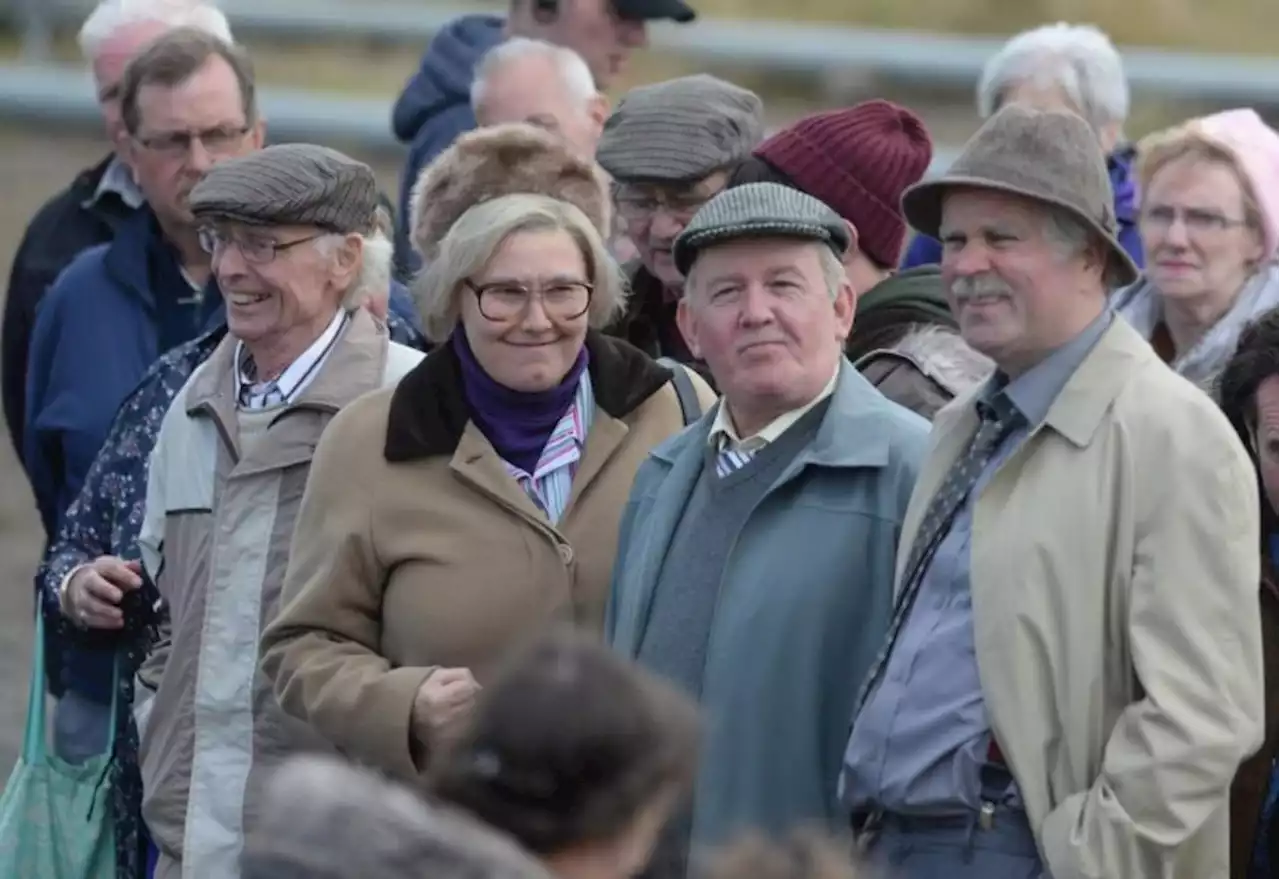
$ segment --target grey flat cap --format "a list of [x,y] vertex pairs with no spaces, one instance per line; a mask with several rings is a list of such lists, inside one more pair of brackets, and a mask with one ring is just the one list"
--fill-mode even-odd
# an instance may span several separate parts
[[337,151],[317,145],[297,143],[270,146],[246,156],[227,160],[212,167],[191,193],[188,206],[197,218],[223,218],[256,225],[295,225],[316,226],[340,233],[366,233],[374,228],[378,198],[375,177],[370,167]]
[[694,182],[722,168],[729,167],[746,158],[763,137],[763,106],[759,97],[750,91],[705,73],[638,87],[626,93],[606,122],[596,153],[597,162],[617,181]]
[[724,191],[713,198],[698,211],[673,244],[673,258],[678,271],[685,276],[701,250],[714,244],[746,238],[792,238],[825,243],[840,257],[851,243],[844,220],[822,202],[806,194],[779,184],[766,182],[747,184]]

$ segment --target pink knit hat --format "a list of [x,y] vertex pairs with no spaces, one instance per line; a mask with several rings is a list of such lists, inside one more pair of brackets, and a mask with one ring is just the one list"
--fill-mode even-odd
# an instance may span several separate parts
[[1249,184],[1262,216],[1262,230],[1267,259],[1277,255],[1278,228],[1280,224],[1280,134],[1268,126],[1252,109],[1237,109],[1206,116],[1194,121],[1192,125],[1206,137],[1226,148],[1235,157]]

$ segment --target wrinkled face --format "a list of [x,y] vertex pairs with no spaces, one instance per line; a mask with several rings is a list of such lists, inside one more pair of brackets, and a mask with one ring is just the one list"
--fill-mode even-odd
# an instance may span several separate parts
[[678,308],[679,325],[693,354],[706,361],[721,391],[736,406],[774,409],[780,412],[800,407],[818,395],[834,373],[853,320],[854,296],[837,263],[838,288],[834,300],[822,267],[820,244],[779,239],[747,239],[708,247],[698,255],[686,293]]
[[1263,257],[1262,238],[1246,220],[1244,194],[1238,177],[1227,164],[1185,155],[1158,168],[1142,197],[1139,229],[1146,257],[1146,272],[1162,295],[1174,300],[1206,300],[1228,304]]
[[201,242],[212,254],[212,269],[224,298],[229,332],[249,345],[279,343],[283,340],[302,339],[308,344],[322,334],[338,310],[343,294],[357,277],[361,256],[360,236],[331,237],[321,229],[304,226],[257,226],[228,222],[219,222],[201,227]]
[[147,44],[167,31],[167,26],[156,22],[144,22],[121,27],[102,43],[97,57],[92,60],[92,70],[97,98],[109,141],[114,145],[119,145],[126,135],[120,112],[120,86],[127,63]]
[[468,342],[480,366],[497,382],[516,391],[534,392],[550,389],[562,382],[579,355],[585,341],[592,280],[583,252],[577,241],[563,229],[513,232],[498,248],[483,270],[470,277],[460,291],[460,318]]
[[940,235],[943,247],[941,270],[944,288],[966,343],[991,358],[1010,376],[1023,372],[1087,325],[1086,312],[1098,313],[1102,283],[1094,284],[1094,298],[1088,297],[1090,273],[1100,278],[1102,269],[1050,237],[1045,210],[1031,201],[1012,195],[959,188],[944,197]]
[[563,138],[578,156],[589,160],[594,157],[607,109],[605,100],[596,94],[584,99],[572,93],[554,61],[544,56],[531,56],[512,60],[489,78],[483,94],[483,104],[476,110],[479,125],[486,126],[516,122],[528,123],[545,129]]
[[675,240],[702,206],[724,188],[728,179],[727,172],[717,172],[691,185],[677,186],[641,183],[619,184],[615,189],[615,201],[619,216],[625,224],[626,235],[635,246],[643,265],[651,274],[668,287],[679,287],[682,278],[673,261],[672,248]]
[[1265,492],[1273,511],[1278,511],[1278,481],[1280,450],[1280,377],[1272,375],[1261,383],[1255,397],[1255,408],[1256,422],[1254,442]]
[[193,222],[187,203],[190,192],[216,162],[260,149],[262,142],[262,128],[248,122],[234,71],[222,57],[212,57],[182,84],[172,87],[149,84],[140,88],[137,99],[138,128],[129,139],[129,162],[147,201],[162,221],[172,226],[190,226]]
[[558,16],[548,30],[552,42],[572,48],[586,61],[600,90],[607,90],[622,72],[633,51],[647,44],[646,22],[619,17],[610,0],[560,0]]

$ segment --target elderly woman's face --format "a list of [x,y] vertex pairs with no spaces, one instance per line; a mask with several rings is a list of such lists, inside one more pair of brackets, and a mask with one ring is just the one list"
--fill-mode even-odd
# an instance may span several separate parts
[[1232,300],[1263,255],[1259,232],[1246,223],[1244,195],[1238,175],[1226,164],[1189,155],[1168,162],[1155,172],[1143,196],[1139,224],[1146,260],[1146,272],[1161,294],[1172,299],[1227,303]]
[[212,269],[224,298],[229,332],[247,343],[270,342],[287,337],[319,337],[337,312],[343,293],[354,280],[359,260],[359,245],[350,240],[330,245],[325,232],[313,227],[291,226],[264,227],[227,223],[204,227],[201,231],[202,244],[212,253]]
[[546,390],[560,383],[577,359],[585,340],[592,281],[581,249],[573,237],[560,229],[516,232],[502,243],[482,271],[467,280],[461,293],[461,322],[476,359],[492,379],[513,390],[531,392]]

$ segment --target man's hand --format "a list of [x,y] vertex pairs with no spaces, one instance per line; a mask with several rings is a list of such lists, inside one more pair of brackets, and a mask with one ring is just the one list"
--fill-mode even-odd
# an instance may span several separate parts
[[121,629],[124,623],[123,614],[119,606],[125,592],[138,589],[142,584],[139,562],[127,562],[115,556],[104,556],[75,572],[67,586],[63,601],[64,611],[79,627],[95,629]]
[[429,748],[434,746],[444,737],[452,736],[469,716],[474,707],[477,695],[481,688],[468,668],[441,668],[432,673],[422,684],[415,696],[412,712],[412,724],[417,740]]

